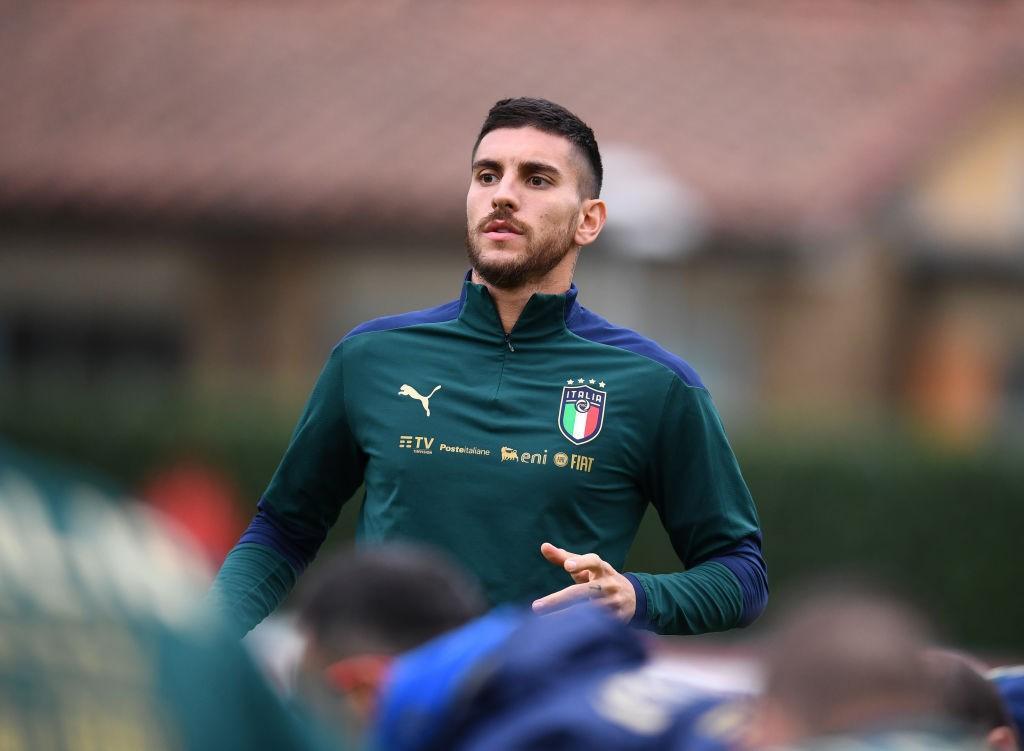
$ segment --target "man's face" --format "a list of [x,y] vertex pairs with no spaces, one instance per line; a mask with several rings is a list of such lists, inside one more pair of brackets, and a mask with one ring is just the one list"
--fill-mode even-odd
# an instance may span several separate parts
[[482,139],[475,153],[467,199],[467,248],[472,266],[485,281],[499,289],[515,289],[541,280],[577,246],[576,234],[581,217],[580,170],[585,167],[567,139],[529,127],[495,129]]
[[333,727],[354,742],[362,736],[373,715],[378,698],[389,671],[392,657],[373,650],[362,653],[359,649],[338,660],[339,649],[320,646],[313,634],[306,634],[306,645],[296,677],[296,692],[310,709],[329,726]]

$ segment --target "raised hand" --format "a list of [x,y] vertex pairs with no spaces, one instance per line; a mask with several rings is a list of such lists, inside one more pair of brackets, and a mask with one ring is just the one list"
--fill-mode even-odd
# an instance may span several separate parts
[[565,588],[534,601],[532,606],[535,613],[542,614],[558,611],[583,600],[589,600],[607,609],[624,622],[631,621],[636,609],[635,591],[631,582],[595,553],[575,554],[546,542],[541,545],[540,551],[546,560],[568,572],[575,583]]

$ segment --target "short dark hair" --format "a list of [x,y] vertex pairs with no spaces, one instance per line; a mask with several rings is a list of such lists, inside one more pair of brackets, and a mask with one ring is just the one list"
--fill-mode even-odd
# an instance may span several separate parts
[[603,167],[597,142],[592,129],[577,116],[567,109],[546,99],[522,97],[499,100],[491,107],[479,133],[473,148],[474,156],[483,137],[495,129],[530,127],[566,138],[581,154],[590,174],[581,176],[580,194],[586,198],[599,198],[603,177]]
[[996,728],[1004,726],[1014,728],[1014,723],[996,686],[979,672],[965,655],[948,651],[932,651],[926,655],[929,669],[939,689],[943,712],[946,718],[955,720],[967,729],[984,735]]
[[810,735],[854,732],[880,720],[876,713],[898,706],[902,712],[933,713],[939,701],[926,667],[923,650],[931,640],[931,630],[921,615],[906,603],[851,581],[836,580],[830,586],[822,579],[786,609],[764,646],[765,682],[763,698],[782,706],[804,724]]
[[390,543],[386,545],[368,545],[339,553],[316,571],[303,592],[298,608],[300,625],[309,632],[318,648],[333,659],[341,659],[363,653],[397,654],[413,648],[482,614],[487,606],[474,580],[438,551],[420,545]]

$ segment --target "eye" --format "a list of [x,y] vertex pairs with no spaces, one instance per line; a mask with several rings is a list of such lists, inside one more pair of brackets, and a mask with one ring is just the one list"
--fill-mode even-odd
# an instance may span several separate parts
[[533,175],[528,178],[528,184],[534,187],[543,187],[546,185],[550,184],[550,181],[546,178],[540,175]]
[[497,175],[491,172],[483,172],[478,175],[478,179],[481,184],[488,185],[495,184],[498,180]]

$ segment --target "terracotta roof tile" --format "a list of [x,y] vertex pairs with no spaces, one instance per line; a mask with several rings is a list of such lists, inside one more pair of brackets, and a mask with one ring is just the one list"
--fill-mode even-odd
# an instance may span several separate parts
[[489,105],[505,95],[542,95],[567,105],[593,125],[602,144],[628,143],[651,151],[705,200],[713,222],[722,227],[775,232],[845,220],[871,204],[994,83],[1024,45],[1022,2],[966,3],[955,0],[797,0],[626,4],[575,0],[505,4],[387,0],[363,2],[54,2],[6,3],[0,37],[0,205],[10,210],[68,207],[80,211],[126,211],[185,219],[220,215],[297,225],[408,221],[447,224],[461,216],[470,144]]

